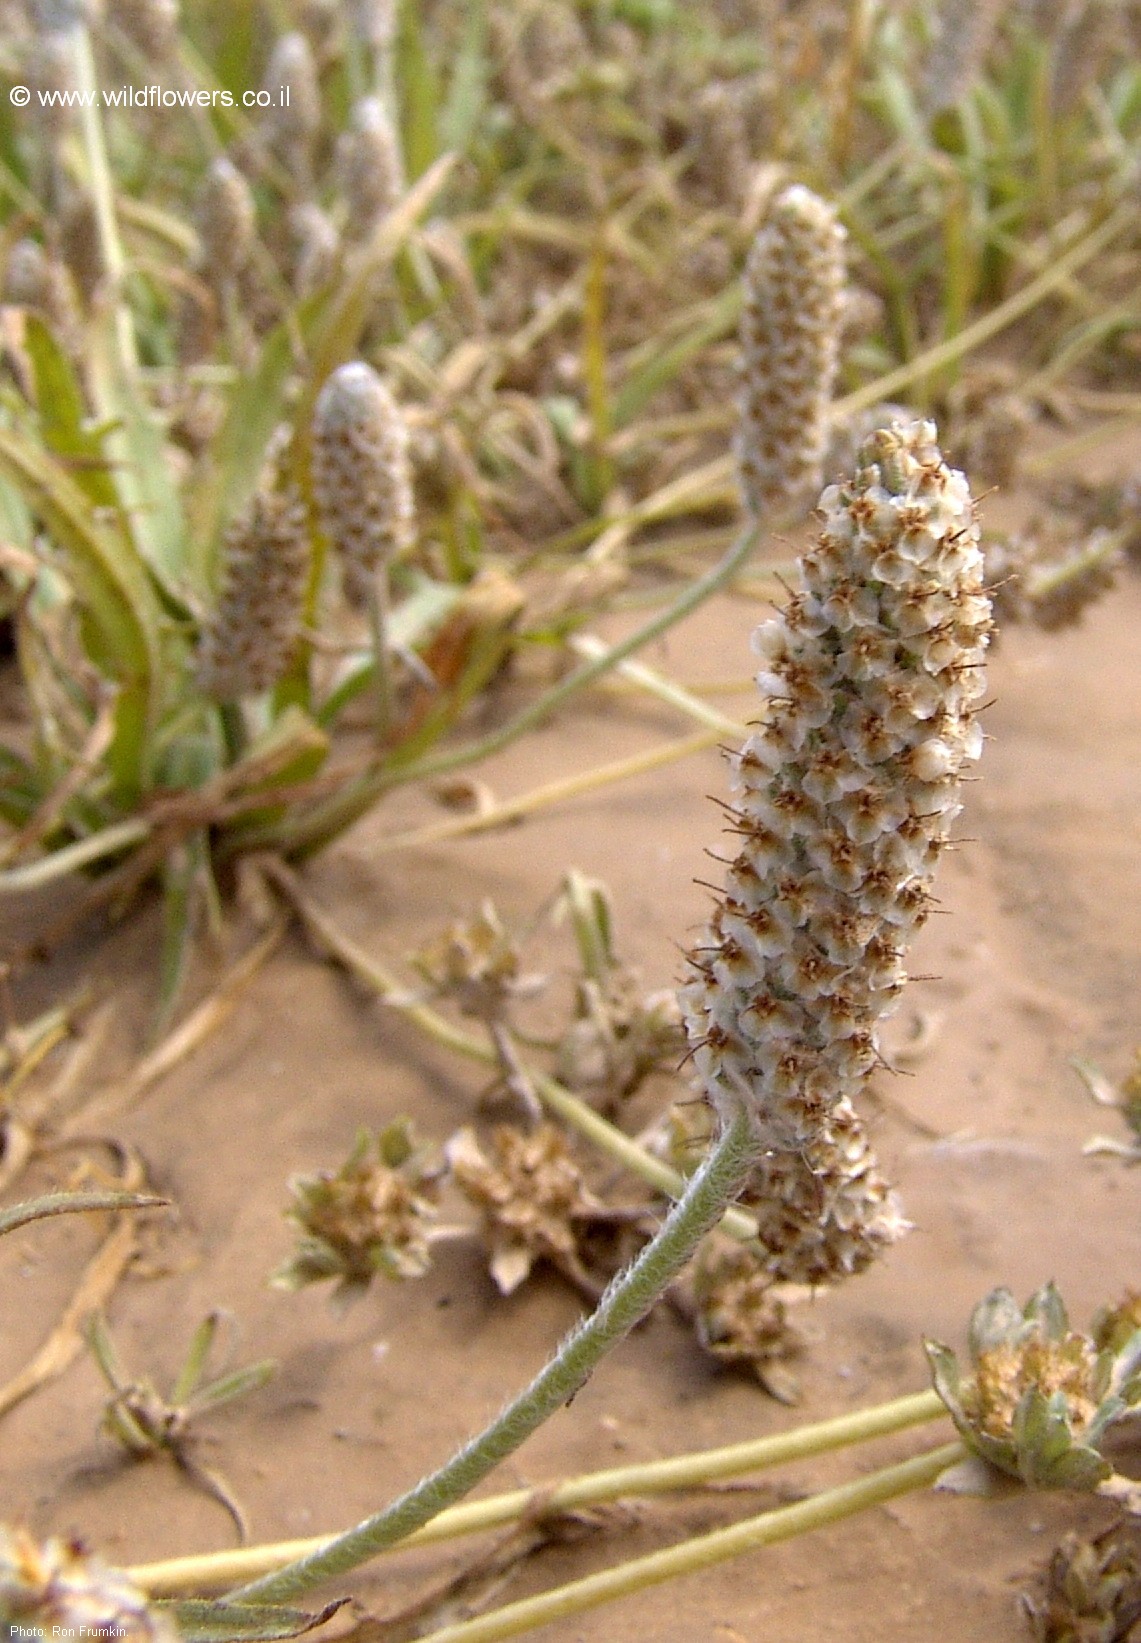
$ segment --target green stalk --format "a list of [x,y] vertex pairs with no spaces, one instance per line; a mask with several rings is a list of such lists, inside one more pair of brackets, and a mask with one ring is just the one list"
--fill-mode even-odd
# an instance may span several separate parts
[[608,1288],[595,1311],[572,1332],[549,1363],[495,1421],[440,1468],[392,1504],[316,1552],[228,1595],[231,1602],[284,1602],[354,1568],[401,1540],[465,1495],[580,1389],[602,1358],[645,1315],[743,1185],[759,1153],[759,1144],[752,1115],[743,1107],[736,1112],[653,1240]]
[[962,1443],[954,1442],[869,1476],[753,1518],[507,1606],[479,1617],[426,1634],[422,1643],[494,1643],[685,1574],[699,1572],[731,1557],[809,1532],[933,1483],[940,1473],[966,1455]]
[[101,250],[111,286],[116,343],[124,375],[132,381],[137,371],[138,359],[132,322],[125,298],[126,260],[119,237],[115,213],[115,191],[107,156],[98,106],[98,84],[88,26],[81,22],[74,29],[73,48],[78,88],[81,94],[80,116]]
[[[504,1526],[524,1517],[539,1502],[550,1515],[623,1499],[698,1489],[713,1483],[859,1444],[946,1416],[946,1408],[936,1392],[929,1390],[855,1412],[738,1444],[583,1474],[550,1487],[522,1488],[448,1509],[405,1540],[404,1547],[427,1545]],[[251,1579],[328,1544],[330,1536],[186,1556],[127,1568],[127,1577],[153,1598],[220,1588],[233,1579]]]

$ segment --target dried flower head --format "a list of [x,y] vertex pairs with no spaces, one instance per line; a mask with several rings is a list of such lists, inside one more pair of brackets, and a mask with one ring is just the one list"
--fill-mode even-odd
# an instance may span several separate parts
[[313,484],[323,527],[342,558],[346,591],[354,600],[362,600],[378,571],[410,546],[414,532],[414,510],[407,428],[397,404],[373,368],[359,361],[343,365],[328,378],[317,401],[313,425]]
[[437,1212],[439,1170],[430,1161],[428,1151],[416,1142],[409,1120],[399,1118],[374,1137],[362,1129],[345,1164],[337,1172],[295,1177],[289,1183],[293,1201],[287,1213],[302,1233],[297,1249],[272,1280],[278,1287],[295,1290],[312,1283],[335,1279],[339,1296],[362,1292],[378,1274],[397,1280],[422,1277],[430,1267],[430,1237]]
[[352,109],[349,127],[337,144],[337,168],[348,211],[348,233],[353,240],[367,239],[377,223],[397,205],[404,191],[403,164],[398,136],[385,104],[379,97],[371,96],[357,102]]
[[588,977],[576,985],[575,1017],[558,1043],[554,1075],[571,1089],[589,1091],[597,1103],[609,1108],[633,1094],[649,1074],[658,1069],[677,1064],[686,1045],[675,993],[666,989],[644,992],[634,971],[617,965],[603,985]]
[[744,274],[744,305],[741,323],[742,384],[737,459],[744,499],[751,513],[760,518],[772,507],[800,507],[819,488],[827,440],[827,419],[838,363],[845,302],[845,234],[832,207],[805,187],[796,184],[776,196],[750,250]]
[[797,1150],[772,1150],[756,1166],[742,1195],[742,1204],[757,1221],[764,1269],[770,1282],[788,1281],[817,1286],[836,1283],[863,1270],[909,1229],[897,1198],[882,1175],[857,1113],[844,1101],[827,1118],[816,1135]]
[[524,974],[518,941],[504,925],[494,905],[486,900],[472,919],[455,922],[414,957],[415,964],[437,994],[452,998],[464,1013],[486,1021],[500,1021],[511,999],[535,992],[543,982],[541,977]]
[[1141,1330],[1132,1333],[1118,1351],[1109,1346],[1099,1351],[1091,1338],[1071,1330],[1062,1298],[1049,1282],[1020,1310],[1008,1288],[995,1289],[975,1308],[968,1333],[973,1375],[963,1379],[954,1353],[938,1342],[925,1342],[935,1386],[969,1449],[983,1461],[1033,1487],[1092,1490],[1112,1476],[1112,1467],[1097,1447],[1107,1428],[1141,1400]]
[[1044,1575],[1041,1593],[1023,1597],[1023,1605],[1035,1643],[1125,1643],[1136,1636],[1136,1625],[1141,1616],[1141,1525],[1125,1520],[1089,1540],[1072,1533],[1066,1535],[1054,1551]]
[[150,1606],[145,1596],[125,1576],[86,1552],[78,1541],[50,1540],[41,1545],[21,1529],[0,1525],[0,1624],[10,1636],[114,1637],[122,1643],[175,1643],[176,1631],[169,1618]]
[[491,1135],[491,1156],[484,1152],[471,1128],[458,1130],[444,1150],[456,1184],[481,1213],[484,1235],[490,1250],[490,1271],[501,1293],[509,1294],[527,1278],[537,1260],[547,1260],[579,1287],[591,1288],[580,1254],[579,1231],[583,1223],[598,1215],[603,1207],[586,1188],[563,1133],[555,1125],[543,1124],[529,1135],[508,1126],[498,1126]]
[[310,553],[306,514],[299,492],[290,480],[278,488],[263,486],[227,532],[223,544],[223,573],[218,605],[200,633],[197,657],[197,680],[203,693],[222,703],[270,689],[285,671],[297,636]]
[[747,1366],[770,1394],[784,1401],[795,1401],[794,1382],[778,1367],[797,1354],[802,1344],[788,1324],[785,1305],[774,1293],[772,1279],[754,1253],[726,1236],[714,1233],[704,1241],[692,1281],[697,1336],[704,1349],[723,1363]]

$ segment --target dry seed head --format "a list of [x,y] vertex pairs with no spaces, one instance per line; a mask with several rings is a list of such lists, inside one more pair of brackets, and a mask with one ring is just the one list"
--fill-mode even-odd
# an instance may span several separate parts
[[202,244],[202,266],[207,279],[216,288],[237,273],[249,260],[256,234],[256,209],[251,189],[244,175],[227,157],[221,156],[213,161],[203,180],[197,205],[197,225]]
[[743,1194],[743,1204],[758,1222],[758,1243],[763,1247],[763,1268],[770,1282],[791,1282],[815,1286],[832,1284],[860,1272],[909,1229],[896,1198],[881,1173],[858,1116],[845,1101],[828,1118],[817,1135],[798,1150],[769,1152],[758,1164]]
[[291,1289],[331,1278],[339,1280],[342,1290],[364,1289],[378,1273],[397,1280],[421,1277],[430,1269],[430,1234],[436,1215],[439,1170],[430,1168],[425,1150],[416,1143],[409,1121],[401,1119],[391,1124],[374,1139],[362,1130],[346,1163],[338,1171],[295,1177],[289,1182],[293,1201],[288,1213],[303,1234],[298,1250],[274,1276],[276,1286]]
[[744,305],[741,322],[742,386],[736,451],[741,484],[748,510],[758,518],[773,508],[801,506],[820,485],[827,440],[828,412],[838,365],[845,296],[844,232],[832,207],[803,186],[793,185],[776,198],[752,245],[744,275]]
[[118,1571],[110,1569],[96,1557],[88,1556],[78,1542],[52,1539],[41,1545],[24,1531],[0,1524],[0,1628],[9,1636],[113,1637],[121,1643],[175,1643],[175,1629],[168,1617],[150,1608],[144,1595]]
[[455,1183],[481,1213],[485,1236],[490,1247],[492,1275],[502,1293],[510,1293],[528,1274],[535,1261],[544,1258],[572,1276],[582,1272],[575,1222],[589,1217],[600,1205],[588,1191],[562,1132],[555,1125],[543,1124],[529,1136],[508,1126],[498,1126],[491,1137],[491,1157],[484,1153],[471,1129],[461,1129],[447,1143],[445,1152]]
[[785,1306],[773,1292],[772,1280],[751,1250],[716,1232],[704,1241],[693,1278],[697,1335],[703,1347],[722,1362],[747,1365],[767,1384],[771,1364],[793,1357],[801,1344],[788,1325]]
[[349,130],[343,134],[337,145],[337,167],[348,210],[349,233],[354,240],[366,238],[378,222],[396,206],[404,190],[402,158],[397,134],[383,101],[379,97],[371,96],[358,101],[353,107]]
[[362,600],[378,571],[411,545],[414,534],[414,506],[406,424],[392,395],[371,366],[359,361],[342,366],[329,377],[318,398],[314,414],[312,467],[314,490],[323,527],[341,557],[347,594],[354,600]]
[[[819,505],[824,528],[800,563],[800,590],[753,638],[763,665],[757,681],[768,706],[764,723],[733,758],[733,827],[740,846],[708,928],[690,956],[695,976],[680,994],[689,1038],[703,1086],[723,1116],[748,1103],[768,1146],[782,1152],[816,1145],[859,1092],[877,1058],[875,1030],[903,988],[903,948],[926,914],[933,869],[959,809],[959,771],[982,750],[974,708],[984,690],[982,663],[990,627],[975,515],[966,480],[943,463],[930,422],[879,429],[862,447],[854,480],[825,489]],[[858,1146],[852,1162],[867,1181],[867,1162]]]
[[199,688],[212,699],[225,703],[270,689],[286,670],[298,632],[310,554],[304,505],[296,488],[289,482],[281,489],[262,488],[226,534],[223,545],[223,576],[218,606],[200,636],[196,669]]

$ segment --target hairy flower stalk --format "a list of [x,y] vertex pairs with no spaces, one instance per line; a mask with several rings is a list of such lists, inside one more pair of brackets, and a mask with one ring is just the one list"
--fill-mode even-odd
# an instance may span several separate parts
[[959,773],[983,745],[974,709],[984,689],[982,664],[991,623],[974,510],[965,477],[944,465],[931,423],[918,422],[875,431],[859,451],[854,480],[825,489],[819,506],[824,528],[801,562],[799,592],[755,636],[766,722],[732,758],[734,801],[728,812],[741,845],[708,928],[690,959],[696,975],[680,995],[696,1067],[713,1105],[725,1116],[745,1101],[756,1115],[768,1151],[749,1188],[774,1279],[819,1283],[857,1270],[905,1229],[898,1207],[877,1169],[853,1103],[878,1058],[876,1024],[893,1007],[904,984],[903,950],[928,911],[932,873],[960,808]]
[[741,486],[748,511],[760,519],[772,508],[789,509],[804,505],[819,489],[828,439],[828,412],[837,370],[845,304],[845,233],[832,207],[800,184],[777,195],[749,253],[744,275],[744,305],[741,322],[742,378],[737,458]]

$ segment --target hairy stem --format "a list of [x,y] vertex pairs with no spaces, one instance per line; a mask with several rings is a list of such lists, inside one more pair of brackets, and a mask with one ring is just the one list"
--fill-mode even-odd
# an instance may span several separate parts
[[740,1189],[757,1157],[758,1145],[751,1116],[743,1110],[732,1115],[723,1132],[653,1240],[608,1288],[594,1313],[569,1335],[555,1356],[501,1415],[443,1466],[389,1506],[312,1554],[229,1595],[238,1603],[288,1601],[331,1578],[341,1576],[403,1538],[461,1498],[579,1390],[601,1359],[648,1311]]

